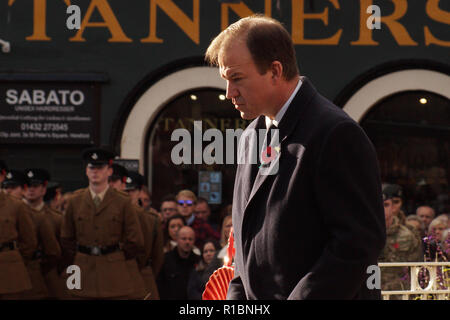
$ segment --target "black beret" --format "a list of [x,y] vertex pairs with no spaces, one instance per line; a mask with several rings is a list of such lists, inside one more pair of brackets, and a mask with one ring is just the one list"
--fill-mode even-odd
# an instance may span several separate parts
[[25,174],[21,171],[17,170],[11,170],[7,171],[5,179],[2,183],[2,187],[4,188],[9,187],[13,187],[20,186],[29,185],[29,180]]
[[113,160],[114,156],[114,153],[104,148],[100,148],[94,147],[95,148],[90,148],[83,151],[82,157],[86,163],[88,165],[95,166],[112,165]]
[[24,171],[29,180],[30,185],[33,185],[44,184],[50,180],[50,175],[48,171],[44,169],[38,168],[29,168]]
[[128,190],[141,189],[141,188],[144,183],[144,177],[138,173],[131,171],[130,171],[126,180],[126,190]]
[[129,173],[127,169],[121,165],[115,163],[114,162],[112,166],[113,172],[111,176],[111,180],[115,181],[116,180],[121,180],[122,182],[126,182],[127,176],[128,178]]
[[59,183],[57,182],[49,182],[47,186],[47,188],[46,193],[44,197],[44,201],[46,202],[50,201],[54,199],[57,193],[57,189],[61,187]]

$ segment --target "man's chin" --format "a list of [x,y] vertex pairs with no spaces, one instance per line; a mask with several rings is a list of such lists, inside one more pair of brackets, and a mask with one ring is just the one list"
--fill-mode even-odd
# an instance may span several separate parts
[[257,116],[253,114],[250,114],[240,111],[241,118],[245,120],[252,120],[256,118]]

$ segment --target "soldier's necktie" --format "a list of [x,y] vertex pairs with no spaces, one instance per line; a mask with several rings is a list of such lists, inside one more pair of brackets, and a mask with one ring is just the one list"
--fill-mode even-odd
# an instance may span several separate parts
[[98,195],[94,195],[96,196],[93,198],[94,205],[95,203],[96,208],[98,208],[101,202],[101,200],[99,196]]

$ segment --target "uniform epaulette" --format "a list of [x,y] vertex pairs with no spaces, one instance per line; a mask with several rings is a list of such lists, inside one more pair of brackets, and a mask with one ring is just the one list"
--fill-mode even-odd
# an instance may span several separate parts
[[159,219],[159,215],[156,213],[152,211],[146,210],[145,212],[150,215]]
[[116,194],[120,194],[118,195],[122,196],[126,198],[129,198],[129,194],[127,192],[119,190],[113,188],[114,192],[116,192]]
[[51,206],[46,205],[48,206],[46,206],[48,211],[55,214],[60,215],[61,215],[63,214],[59,211],[55,209],[50,207]]
[[87,188],[82,188],[78,189],[72,192],[72,195],[76,195],[81,193],[85,191]]

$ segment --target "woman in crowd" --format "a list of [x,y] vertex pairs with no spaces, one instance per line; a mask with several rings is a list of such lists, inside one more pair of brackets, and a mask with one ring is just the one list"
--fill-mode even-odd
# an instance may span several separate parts
[[217,242],[209,239],[205,243],[202,249],[202,258],[200,262],[192,272],[189,279],[188,288],[188,298],[192,300],[201,300],[206,284],[213,272],[222,266],[222,261],[215,257],[218,250],[219,246]]
[[183,218],[180,214],[175,214],[168,219],[164,229],[164,252],[168,252],[170,251],[177,245],[176,240],[176,236],[179,229],[183,226],[185,226],[185,222]]
[[[163,233],[164,239],[164,253],[168,252],[174,249],[177,244],[176,240],[177,238],[177,233],[180,228],[186,225],[183,217],[179,214],[175,214],[168,219],[164,227]],[[196,255],[201,255],[200,250],[194,246],[193,251]]]
[[222,249],[219,252],[217,256],[220,259],[224,262],[223,260],[225,257],[227,252],[228,246],[228,241],[230,233],[230,231],[232,227],[232,217],[233,216],[229,215],[227,217],[226,215],[222,223],[220,245]]

